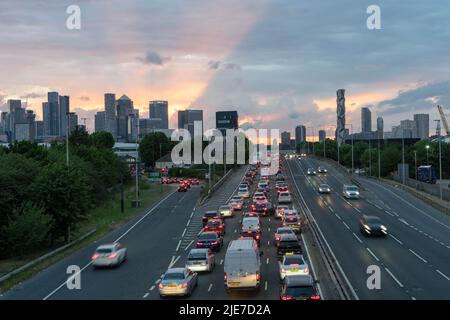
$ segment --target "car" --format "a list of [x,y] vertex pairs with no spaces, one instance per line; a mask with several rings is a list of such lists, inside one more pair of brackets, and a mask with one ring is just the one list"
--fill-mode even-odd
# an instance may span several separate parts
[[280,280],[284,280],[286,276],[302,274],[309,275],[309,267],[307,262],[305,261],[303,256],[298,254],[290,254],[283,256],[282,260],[279,263],[279,268]]
[[308,155],[305,153],[301,153],[301,157],[306,157]]
[[277,188],[277,196],[282,192],[289,192],[289,190],[287,186],[285,186]]
[[311,275],[293,275],[285,278],[285,281],[281,284],[280,297],[281,300],[322,300],[315,286],[315,282]]
[[359,199],[360,195],[360,193],[358,187],[354,185],[344,185],[343,188],[343,197],[344,197],[348,199]]
[[242,223],[241,232],[241,236],[246,237],[252,237],[259,245],[261,233],[261,226],[259,217],[245,217],[247,218],[243,218]]
[[331,191],[331,189],[329,185],[327,184],[322,184],[324,183],[320,184],[319,184],[318,188],[318,192],[322,194],[329,194]]
[[283,221],[287,218],[295,216],[298,216],[299,215],[297,211],[294,209],[287,209],[287,210],[285,209],[282,213],[281,220],[282,218],[282,222]]
[[276,175],[276,181],[284,181],[285,179],[284,175],[280,173]]
[[269,191],[269,186],[268,184],[264,182],[260,182],[259,184],[258,182],[258,189],[261,189],[267,192]]
[[248,188],[239,187],[237,194],[238,195],[244,198],[249,198],[250,196],[250,194]]
[[123,247],[120,243],[116,242],[116,243],[100,245],[95,251],[91,258],[92,264],[95,268],[102,267],[109,267],[118,266],[122,264],[127,258],[127,249]]
[[277,189],[285,187],[287,187],[287,185],[285,181],[277,181],[275,184],[275,188]]
[[209,211],[205,212],[202,218],[202,223],[203,227],[205,227],[210,219],[221,219],[222,217],[220,213],[214,210],[215,211]]
[[188,187],[184,184],[180,184],[177,189],[178,192],[186,192],[188,191]]
[[254,197],[253,202],[260,202],[264,203],[268,202],[268,200],[266,196],[262,195],[263,196]]
[[199,179],[193,179],[192,181],[192,185],[199,185],[200,183]]
[[225,226],[222,220],[223,219],[210,219],[207,223],[203,230],[206,232],[215,232],[221,237],[223,237],[225,234]]
[[292,202],[292,198],[290,193],[285,191],[281,192],[280,192],[278,196],[278,203],[290,203]]
[[202,248],[211,249],[212,251],[219,252],[221,248],[223,245],[223,238],[222,238],[215,232],[203,232],[198,236],[196,244],[196,248]]
[[288,205],[279,205],[276,207],[275,214],[275,218],[281,219],[282,215],[284,211],[284,210],[288,210],[290,209]]
[[191,249],[188,255],[185,267],[195,272],[210,272],[214,269],[215,265],[215,257],[210,249]]
[[224,285],[227,293],[234,289],[247,290],[256,290],[260,287],[261,279],[260,265],[261,267],[260,257],[262,253],[258,248],[258,244],[252,238],[243,238],[231,241],[227,249],[224,260]]
[[223,215],[224,219],[226,217],[233,217],[234,213],[234,210],[232,205],[228,204],[224,205],[221,205],[218,210],[222,217]]
[[283,224],[282,222],[283,227],[288,227],[292,229],[295,233],[301,233],[301,224],[300,217],[297,215],[293,215],[295,216],[289,216],[284,219],[283,220]]
[[242,197],[238,195],[234,195],[230,200],[229,203],[233,208],[235,210],[242,210],[244,203],[244,201]]
[[263,215],[273,215],[275,210],[271,202],[267,201],[259,201],[254,203],[251,205],[252,211],[261,213]]
[[278,227],[275,233],[274,237],[275,243],[274,241],[275,246],[278,246],[281,236],[285,234],[295,235],[294,231],[291,228],[287,227]]
[[277,248],[277,253],[278,257],[281,257],[286,254],[302,254],[302,248],[300,243],[296,235],[288,234],[282,234],[281,236],[280,234],[280,239]]
[[252,200],[255,201],[255,198],[258,197],[266,197],[266,196],[265,192],[259,191],[255,191],[254,195],[253,196]]
[[312,168],[308,168],[307,170],[307,174],[310,175],[315,175],[318,173]]
[[376,216],[362,215],[359,221],[359,225],[361,233],[365,235],[377,236],[386,236],[388,231],[387,228],[382,222],[380,218]]
[[317,170],[317,172],[322,173],[327,173],[327,169],[323,167],[319,166]]
[[256,188],[255,193],[260,193],[264,195],[265,196],[267,196],[267,190],[264,188]]
[[162,278],[158,286],[159,292],[161,298],[168,296],[190,296],[198,283],[198,274],[194,272],[187,268],[169,268],[165,273]]
[[241,183],[238,187],[240,189],[245,189],[243,188],[248,189],[249,189],[249,185],[245,182]]

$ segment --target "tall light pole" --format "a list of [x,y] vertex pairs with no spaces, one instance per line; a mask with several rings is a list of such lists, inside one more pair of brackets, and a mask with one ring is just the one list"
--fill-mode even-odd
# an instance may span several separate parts
[[429,151],[430,145],[426,145],[426,151],[427,165],[429,165]]
[[404,140],[404,129],[402,129],[402,176],[403,184],[406,184],[405,167],[405,152],[404,147],[405,149]]
[[351,124],[346,124],[349,125],[351,129],[350,128],[351,143],[352,149],[351,153],[352,157],[352,173],[351,171],[352,175],[354,171],[354,146],[353,129],[353,125]]
[[369,176],[372,176],[371,165],[371,138],[370,136],[369,143]]
[[439,162],[440,176],[439,187],[440,193],[440,197],[441,201],[443,199],[442,188],[442,157],[441,144],[442,138],[439,137]]
[[415,149],[414,153],[415,161],[415,180],[417,180],[417,152]]
[[66,164],[68,168],[69,166],[69,140],[70,126],[70,122],[69,113],[66,112]]
[[380,147],[380,134],[378,131],[378,177],[380,180],[381,176],[381,159],[380,154],[381,156]]
[[138,181],[139,171],[139,152],[138,148],[139,136],[139,119],[140,118],[136,117],[137,124],[136,141],[136,152],[135,171],[136,171],[135,178],[136,179],[135,184],[135,207],[140,207],[139,194],[139,185]]

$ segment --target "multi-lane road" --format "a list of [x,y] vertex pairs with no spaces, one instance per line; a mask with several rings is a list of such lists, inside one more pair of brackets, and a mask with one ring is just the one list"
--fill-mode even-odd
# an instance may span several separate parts
[[[319,231],[315,236],[330,249],[326,253],[333,264],[350,297],[354,299],[450,299],[450,218],[418,200],[405,192],[371,179],[357,178],[362,187],[360,200],[348,201],[341,197],[342,185],[350,182],[349,177],[329,165],[310,158],[283,160],[283,168],[288,178],[289,189],[295,197],[294,206],[309,217],[309,224],[314,224],[314,229]],[[168,267],[184,266],[189,250],[195,246],[195,240],[202,227],[201,219],[204,212],[217,209],[233,195],[247,168],[243,166],[235,171],[213,195],[202,204],[199,203],[200,188],[195,186],[185,193],[174,192],[156,204],[144,215],[132,221],[95,243],[60,261],[4,294],[2,299],[159,299],[158,286],[161,277]],[[263,218],[261,272],[261,288],[257,291],[226,293],[223,282],[223,261],[227,245],[230,241],[239,237],[241,214],[249,208],[251,200],[246,200],[244,209],[234,217],[226,220],[226,231],[223,248],[216,256],[216,267],[211,274],[200,274],[198,286],[189,299],[278,299],[280,284],[275,246],[273,244],[273,233],[281,223],[272,216]],[[302,239],[305,254],[312,268],[323,299],[338,299],[337,286],[326,265],[324,255],[311,232],[311,226],[306,225]],[[97,270],[92,267],[90,258],[98,244],[118,241],[128,248],[128,260],[118,268]],[[385,238],[366,238],[359,233],[358,220],[361,214],[378,215],[389,228],[389,236]],[[367,286],[367,266],[377,265],[381,272],[381,289],[370,290]],[[69,265],[80,266],[81,289],[68,289],[65,282],[69,276],[66,272]],[[312,176],[305,175],[308,167],[326,166],[328,174]],[[320,195],[316,192],[318,183],[327,183],[332,187],[332,194]],[[276,204],[275,195],[272,187],[269,197]],[[257,183],[256,179],[251,192]]]

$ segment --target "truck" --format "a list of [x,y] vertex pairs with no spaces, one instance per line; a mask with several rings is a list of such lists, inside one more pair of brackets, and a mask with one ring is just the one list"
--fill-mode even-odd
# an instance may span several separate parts
[[418,167],[417,172],[417,180],[423,182],[433,184],[435,184],[437,179],[436,174],[435,168],[431,165],[422,165]]

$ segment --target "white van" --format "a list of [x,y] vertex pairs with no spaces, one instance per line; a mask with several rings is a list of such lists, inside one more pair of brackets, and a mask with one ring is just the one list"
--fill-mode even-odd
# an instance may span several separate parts
[[224,282],[227,293],[234,289],[259,289],[261,280],[260,267],[260,253],[257,244],[254,239],[246,238],[231,241],[227,249],[224,262]]

